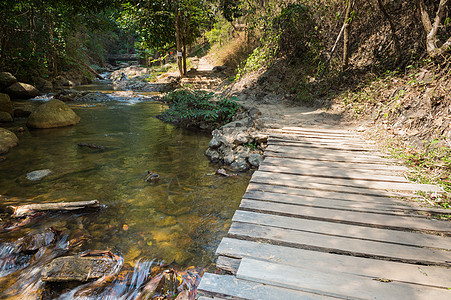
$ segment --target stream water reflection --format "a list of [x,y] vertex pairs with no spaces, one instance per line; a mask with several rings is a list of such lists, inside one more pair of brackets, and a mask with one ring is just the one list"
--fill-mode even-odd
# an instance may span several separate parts
[[[37,223],[14,232],[0,234],[1,243],[35,232],[42,232],[51,226],[70,235],[82,234],[87,240],[80,248],[76,248],[77,253],[89,249],[110,250],[124,257],[124,262],[134,266],[137,259],[174,261],[181,266],[193,265],[207,267],[213,263],[216,246],[226,233],[231,222],[231,218],[246,188],[250,173],[228,178],[212,175],[218,167],[209,163],[204,154],[210,135],[183,130],[164,123],[153,117],[165,109],[164,105],[154,102],[144,102],[132,104],[124,100],[98,103],[81,103],[70,105],[81,118],[79,125],[62,128],[27,131],[20,136],[20,145],[7,154],[7,160],[0,163],[0,194],[9,198],[3,205],[65,201],[76,201],[97,199],[107,207],[98,212],[82,214],[56,214],[42,219]],[[38,182],[31,182],[26,179],[27,172],[48,168],[54,173]],[[161,178],[156,184],[143,181],[148,170],[158,173]],[[106,151],[77,147],[77,143],[93,143],[108,147]]]

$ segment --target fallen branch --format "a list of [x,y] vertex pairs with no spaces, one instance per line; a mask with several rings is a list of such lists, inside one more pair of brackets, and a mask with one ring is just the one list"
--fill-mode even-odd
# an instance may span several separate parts
[[67,202],[51,203],[37,204],[33,204],[18,206],[10,206],[11,209],[13,209],[13,217],[18,218],[34,214],[38,212],[53,211],[71,211],[83,209],[94,208],[100,208],[100,204],[98,200],[93,200],[89,201]]

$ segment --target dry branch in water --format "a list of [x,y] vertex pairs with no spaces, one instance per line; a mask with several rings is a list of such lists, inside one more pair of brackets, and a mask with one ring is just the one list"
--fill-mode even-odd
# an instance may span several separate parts
[[13,217],[17,218],[26,216],[31,215],[38,212],[53,211],[70,211],[91,208],[100,208],[100,204],[98,200],[92,200],[90,201],[66,202],[53,203],[35,204],[31,204],[19,206],[10,206],[13,210]]

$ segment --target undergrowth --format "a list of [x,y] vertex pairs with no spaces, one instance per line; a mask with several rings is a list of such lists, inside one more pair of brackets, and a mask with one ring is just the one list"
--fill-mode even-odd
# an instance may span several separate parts
[[231,121],[234,115],[240,106],[233,98],[218,98],[211,92],[183,89],[178,89],[167,94],[162,100],[168,104],[169,104],[169,108],[159,116],[160,119],[166,122],[174,123],[187,128],[194,127],[209,129],[216,127],[218,127]]

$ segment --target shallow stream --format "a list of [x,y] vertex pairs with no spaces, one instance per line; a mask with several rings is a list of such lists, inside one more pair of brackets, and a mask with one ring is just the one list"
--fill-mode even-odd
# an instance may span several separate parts
[[[8,152],[6,161],[0,162],[0,194],[9,198],[1,205],[88,200],[97,199],[106,207],[97,212],[85,213],[65,213],[53,214],[17,231],[0,234],[1,243],[35,232],[41,232],[51,226],[68,234],[81,231],[88,239],[75,251],[94,250],[109,250],[124,257],[124,262],[133,265],[139,260],[174,261],[182,267],[192,265],[209,268],[214,261],[214,251],[230,225],[232,216],[240,201],[250,178],[250,174],[240,174],[235,177],[222,177],[214,174],[218,166],[210,163],[204,154],[210,138],[209,134],[183,130],[154,118],[166,108],[163,104],[146,100],[146,98],[113,98],[106,102],[73,103],[69,104],[81,118],[80,123],[74,126],[53,129],[27,130],[19,136],[21,144]],[[41,169],[50,169],[53,174],[36,183],[26,179],[26,173]],[[144,181],[147,170],[160,174],[160,182],[150,183]],[[108,148],[104,151],[78,146],[77,143],[94,143]],[[92,86],[85,89],[108,90],[108,86]],[[13,126],[25,126],[26,119],[19,120]]]

